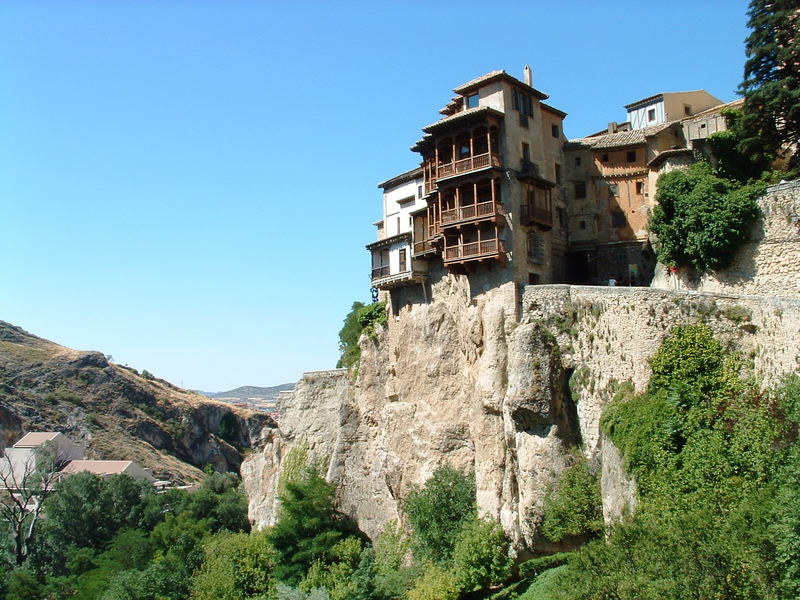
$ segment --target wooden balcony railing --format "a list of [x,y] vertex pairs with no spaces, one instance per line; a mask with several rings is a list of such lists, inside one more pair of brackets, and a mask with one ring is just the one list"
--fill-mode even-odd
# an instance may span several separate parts
[[419,241],[414,243],[414,255],[422,254],[427,252],[436,250],[430,239],[425,239],[427,240]]
[[502,166],[501,160],[499,154],[493,153],[484,153],[446,164],[442,164],[437,167],[437,179],[484,168],[491,166],[498,167]]
[[473,242],[465,243],[459,246],[446,247],[444,258],[445,262],[450,262],[466,260],[484,257],[490,257],[497,256],[504,251],[502,241],[494,238],[489,240],[483,240],[479,242]]
[[501,202],[491,201],[470,205],[468,205],[453,209],[445,210],[441,211],[441,225],[444,227],[466,221],[505,214]]
[[527,204],[523,204],[521,207],[521,221],[523,225],[537,224],[547,228],[551,228],[553,224],[553,217],[552,210],[547,209],[539,206]]
[[371,277],[373,280],[388,276],[390,273],[390,269],[389,265],[385,265],[380,267],[374,268],[373,267]]

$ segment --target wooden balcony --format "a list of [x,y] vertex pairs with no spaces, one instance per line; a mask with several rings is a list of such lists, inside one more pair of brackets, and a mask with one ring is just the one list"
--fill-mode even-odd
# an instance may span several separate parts
[[477,155],[445,164],[438,165],[437,170],[437,179],[439,179],[490,167],[502,167],[502,162],[499,154],[488,152],[486,153]]
[[413,248],[413,256],[418,257],[433,253],[438,251],[434,245],[431,239],[426,239],[422,241],[415,242]]
[[490,239],[476,242],[471,242],[456,246],[445,247],[444,254],[444,263],[447,264],[476,260],[494,258],[498,258],[505,252],[502,241],[497,239]]
[[441,226],[445,228],[467,222],[496,217],[504,215],[504,210],[501,202],[489,201],[476,204],[462,206],[454,209],[444,210],[441,213]]
[[520,208],[520,216],[522,225],[526,226],[537,225],[547,230],[551,229],[553,225],[553,212],[549,209],[535,205],[527,204],[523,204]]
[[390,269],[389,265],[378,267],[372,269],[371,278],[373,281],[380,278],[388,276],[390,273]]

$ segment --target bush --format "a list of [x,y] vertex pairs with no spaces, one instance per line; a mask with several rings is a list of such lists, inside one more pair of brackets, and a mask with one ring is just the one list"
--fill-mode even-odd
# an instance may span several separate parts
[[362,333],[370,337],[374,337],[376,325],[386,323],[387,318],[385,302],[379,302],[368,305],[358,302],[354,302],[349,313],[344,320],[344,324],[339,333],[339,345],[341,356],[337,363],[337,368],[349,368],[357,364],[360,359],[360,349],[358,342]]
[[269,597],[274,591],[275,582],[272,576],[275,554],[264,532],[248,534],[222,534],[208,541],[205,546],[203,561],[192,577],[191,596],[192,600],[244,600],[260,596]]
[[603,527],[602,504],[599,478],[590,472],[587,461],[582,458],[563,471],[556,484],[549,488],[545,496],[541,532],[550,541],[557,542],[569,537],[587,535],[591,536],[599,534]]
[[439,566],[435,565],[429,565],[422,576],[417,580],[415,586],[407,593],[407,600],[457,600],[460,595],[460,588],[458,579],[454,573]]
[[453,551],[453,571],[459,583],[460,588],[466,593],[478,589],[484,589],[503,582],[509,577],[511,566],[511,560],[508,553],[509,547],[502,528],[498,523],[476,517],[465,523],[458,536]]
[[476,495],[474,478],[448,466],[440,466],[426,482],[423,488],[414,489],[409,495],[403,506],[414,531],[412,542],[415,557],[419,559],[424,558],[441,564],[451,558],[454,546],[462,524],[476,515]]

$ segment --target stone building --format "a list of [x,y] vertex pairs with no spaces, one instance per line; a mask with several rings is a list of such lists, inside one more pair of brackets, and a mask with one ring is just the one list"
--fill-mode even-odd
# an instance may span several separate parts
[[648,245],[648,222],[654,203],[658,175],[694,162],[694,151],[702,149],[702,142],[709,134],[726,129],[720,109],[737,103],[726,104],[702,90],[688,92],[662,93],[626,105],[628,122],[609,124],[607,129],[582,138],[571,140],[565,145],[565,184],[569,226],[568,282],[582,284],[604,284],[612,280],[621,284],[648,285],[653,276],[654,256]]
[[442,118],[423,128],[424,136],[411,148],[422,156],[421,168],[397,176],[378,185],[384,190],[384,219],[378,222],[378,240],[367,247],[372,252],[372,281],[375,288],[392,291],[393,300],[409,296],[404,287],[412,286],[427,299],[431,278],[440,278],[448,273],[466,274],[471,282],[514,283],[517,289],[526,284],[564,282],[567,241],[566,209],[562,187],[564,138],[562,124],[565,113],[542,102],[549,97],[532,86],[531,70],[526,67],[524,82],[503,71],[494,71],[455,88],[455,95],[440,112]]

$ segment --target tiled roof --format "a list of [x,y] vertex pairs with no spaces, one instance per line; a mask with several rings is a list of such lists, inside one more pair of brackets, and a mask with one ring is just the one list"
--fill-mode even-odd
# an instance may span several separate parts
[[48,441],[53,440],[60,432],[31,432],[22,437],[19,441],[15,443],[13,447],[18,448],[26,448],[37,447]]
[[645,128],[632,130],[609,134],[570,140],[568,144],[571,148],[579,147],[581,146],[596,149],[600,149],[629,146],[645,143],[646,138],[654,135],[670,127],[674,123],[665,123]]
[[485,106],[480,106],[459,112],[451,116],[446,117],[422,128],[424,132],[431,133],[446,125],[448,125],[461,120],[467,120],[475,116],[482,115],[490,115],[490,114],[502,117],[504,113],[491,107]]
[[525,89],[541,100],[547,99],[548,95],[528,85],[507,73],[503,70],[496,70],[474,79],[458,87],[453,90],[456,94],[465,95],[469,92],[481,86],[496,80],[505,80]]
[[377,187],[385,189],[386,188],[415,179],[423,174],[420,166],[393,177],[385,181],[378,183]]
[[87,472],[99,475],[110,475],[123,473],[132,463],[132,461],[126,460],[73,460],[60,472],[71,474],[83,472]]

